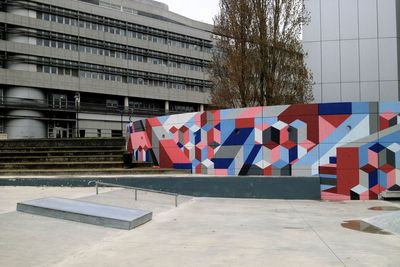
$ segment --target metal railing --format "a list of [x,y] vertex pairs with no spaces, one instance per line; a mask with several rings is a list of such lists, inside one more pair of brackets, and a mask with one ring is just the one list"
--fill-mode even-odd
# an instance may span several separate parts
[[88,185],[95,184],[96,191],[96,195],[98,195],[99,191],[98,190],[99,185],[103,186],[112,187],[116,187],[128,189],[131,189],[135,191],[135,201],[137,201],[138,197],[137,192],[140,191],[154,193],[168,195],[174,196],[175,198],[175,207],[178,207],[178,198],[179,194],[175,193],[166,192],[157,190],[155,190],[140,188],[128,186],[116,184],[108,183],[93,180],[88,182]]
[[157,116],[166,114],[165,109],[151,109],[136,107],[131,106],[127,107],[121,105],[113,106],[107,106],[106,103],[96,103],[80,102],[78,107],[74,101],[62,101],[38,99],[21,98],[9,97],[0,97],[0,108],[23,108],[45,110],[54,111],[77,112],[89,112],[105,114],[117,115],[129,115],[133,114],[152,115]]

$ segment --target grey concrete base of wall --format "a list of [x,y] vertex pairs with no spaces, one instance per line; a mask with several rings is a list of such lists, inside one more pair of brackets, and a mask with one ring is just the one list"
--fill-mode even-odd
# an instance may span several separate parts
[[380,197],[386,200],[395,199],[400,199],[400,191],[391,191],[387,190],[383,192],[380,195]]
[[127,230],[130,230],[151,220],[152,218],[152,212],[134,209],[129,209],[100,204],[98,204],[82,201],[50,197],[51,198],[46,198],[17,203],[17,211],[38,215],[55,218],[108,227]]
[[110,183],[157,190],[198,197],[216,197],[239,198],[285,199],[303,199],[320,200],[320,177],[271,177],[249,176],[222,177],[216,176],[181,176],[177,177],[169,176],[161,176],[163,177],[102,178],[92,177],[68,179],[47,179],[31,178],[9,179],[0,179],[0,186],[88,186],[88,181],[95,180]]

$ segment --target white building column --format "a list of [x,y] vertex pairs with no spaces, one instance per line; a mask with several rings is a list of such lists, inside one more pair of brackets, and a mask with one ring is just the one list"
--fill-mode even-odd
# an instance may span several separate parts
[[169,113],[170,108],[169,105],[169,101],[167,101],[169,100],[165,101],[165,113]]
[[124,100],[124,109],[127,110],[129,109],[129,97],[125,97]]

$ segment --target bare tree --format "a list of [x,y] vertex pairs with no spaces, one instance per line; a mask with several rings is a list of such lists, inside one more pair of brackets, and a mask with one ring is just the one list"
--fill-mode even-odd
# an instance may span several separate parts
[[211,78],[214,84],[212,95],[213,104],[220,107],[242,107],[258,105],[271,105],[301,103],[306,103],[313,99],[311,94],[312,76],[304,61],[304,53],[300,40],[302,28],[310,20],[305,8],[303,0],[220,0],[220,12],[215,19],[216,48],[210,68]]

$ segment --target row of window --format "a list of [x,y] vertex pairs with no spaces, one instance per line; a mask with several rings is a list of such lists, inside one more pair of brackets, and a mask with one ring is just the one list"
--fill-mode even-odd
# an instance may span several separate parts
[[139,78],[128,76],[128,77],[120,75],[114,74],[103,73],[97,72],[72,69],[53,66],[45,65],[37,65],[37,71],[44,73],[54,74],[84,78],[113,81],[146,86],[167,88],[181,90],[194,91],[199,92],[205,89],[201,87],[196,85],[189,85],[182,83],[172,82],[168,82],[156,80],[149,79]]
[[192,106],[180,104],[175,104],[171,105],[170,109],[171,111],[182,112],[194,112],[196,111],[194,107]]
[[[78,44],[96,49],[102,49],[116,51],[120,52],[152,57],[168,60],[195,65],[202,66],[207,64],[207,61],[200,59],[193,58],[151,50],[130,46],[97,40],[74,36],[56,33],[54,32],[40,31],[40,29],[35,37],[42,39],[46,39],[74,44]],[[25,34],[29,35],[31,32],[25,30],[22,34],[20,29],[15,32],[19,36]],[[14,29],[8,30],[8,34],[13,34]],[[91,53],[97,53],[96,51]]]
[[[65,60],[57,59],[53,58],[37,57],[33,58],[28,56],[20,55],[10,55],[7,62],[10,64],[15,63],[33,64],[38,65],[38,68],[43,68],[43,66],[52,66],[57,68],[66,69],[72,69],[72,76],[75,70],[79,70],[86,71],[103,74],[111,74],[118,75],[124,77],[133,77],[154,80],[185,84],[189,85],[200,86],[200,88],[208,88],[212,85],[210,82],[203,80],[182,77],[178,76],[168,75],[157,73],[148,72],[131,69],[121,68],[89,63]],[[77,76],[78,72],[74,75]]]
[[129,101],[129,107],[131,108],[138,109],[155,110],[161,110],[161,106],[157,103],[141,101],[137,100],[133,100],[135,101]]
[[126,36],[130,38],[135,38],[140,40],[144,40],[149,42],[163,44],[175,47],[184,48],[191,50],[199,51],[203,51],[207,53],[212,53],[211,48],[189,43],[179,41],[157,36],[146,34],[139,32],[118,27],[105,25],[93,22],[83,20],[79,20],[72,18],[62,16],[43,12],[37,12],[37,18],[48,21],[55,22],[67,25],[75,26],[86,29],[98,31],[105,32],[117,35]]
[[96,55],[112,57],[114,58],[154,64],[155,65],[161,65],[166,67],[170,67],[187,70],[202,72],[203,68],[199,66],[195,65],[180,63],[181,62],[170,61],[154,58],[146,57],[141,55],[137,55],[128,53],[105,49],[81,45],[71,44],[71,43],[52,40],[37,38],[37,45],[56,48],[82,52]]

